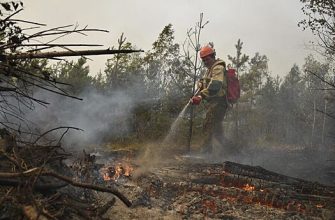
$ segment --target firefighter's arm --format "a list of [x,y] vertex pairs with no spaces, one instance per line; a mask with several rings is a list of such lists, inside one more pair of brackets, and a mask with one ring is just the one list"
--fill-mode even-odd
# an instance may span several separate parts
[[[204,99],[209,98],[215,96],[219,93],[223,86],[225,82],[224,70],[224,66],[222,65],[218,65],[214,67],[212,71],[212,76],[210,80],[206,89],[201,90],[200,94]],[[225,93],[224,90],[223,92]]]

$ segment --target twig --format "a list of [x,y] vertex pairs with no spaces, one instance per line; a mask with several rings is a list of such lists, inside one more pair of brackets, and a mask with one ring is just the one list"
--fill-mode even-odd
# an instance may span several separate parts
[[78,47],[84,46],[86,47],[91,46],[104,46],[100,44],[53,44],[45,43],[41,43],[39,44],[22,44],[19,46],[26,47],[38,47],[42,46],[57,47],[61,47],[76,46],[80,46]]
[[18,19],[10,19],[10,21],[17,22],[19,22],[31,24],[42,26],[46,26],[46,24],[39,23],[35,22],[29,21]]
[[9,189],[6,193],[0,200],[0,208],[2,204],[6,199],[7,199],[8,195],[12,192],[14,188],[13,187]]
[[39,140],[45,135],[53,131],[60,129],[64,129],[64,128],[68,129],[72,129],[76,130],[85,131],[79,128],[66,126],[62,126],[60,127],[54,128],[45,132],[36,139],[32,144],[38,143],[36,142]]
[[64,136],[69,130],[69,128],[66,129],[66,130],[61,136],[57,144],[55,145],[59,145],[61,141]]
[[335,84],[328,81],[323,77],[320,76],[316,73],[309,70],[306,70],[307,72],[315,76],[323,82],[335,88]]

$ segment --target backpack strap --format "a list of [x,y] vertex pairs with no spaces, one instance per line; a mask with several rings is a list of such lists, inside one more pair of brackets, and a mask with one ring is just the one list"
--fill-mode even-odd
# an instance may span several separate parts
[[[225,77],[226,81],[226,87],[227,85],[226,89],[225,98],[227,106],[232,108],[233,107],[233,103],[230,103],[228,99],[228,87],[229,85],[227,75],[228,71],[225,67],[223,77],[224,77]],[[224,82],[224,78],[223,78],[223,79]]]

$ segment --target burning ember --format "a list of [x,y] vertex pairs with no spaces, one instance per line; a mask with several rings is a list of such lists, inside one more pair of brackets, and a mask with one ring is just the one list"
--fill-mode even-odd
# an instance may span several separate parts
[[126,177],[130,177],[134,169],[131,165],[125,162],[120,162],[113,165],[108,165],[100,169],[100,173],[104,180],[105,181],[118,181],[119,178],[123,176]]
[[255,186],[254,186],[247,184],[242,188],[242,189],[246,191],[250,192],[255,190]]
[[[227,161],[223,164],[183,163],[154,168],[138,177],[134,172],[135,165],[130,160],[118,159],[110,162],[100,169],[100,174],[106,182],[132,191],[132,210],[128,213],[130,219],[135,219],[140,216],[146,219],[154,219],[155,212],[142,214],[149,209],[162,210],[159,214],[174,215],[170,219],[232,219],[244,216],[248,219],[262,219],[265,214],[264,219],[286,219],[292,215],[298,218],[319,217],[326,214],[332,217],[327,219],[333,219],[334,197],[333,188],[318,184],[268,171],[260,167],[255,167]],[[129,180],[130,175],[136,177]],[[124,216],[123,211],[119,214]]]

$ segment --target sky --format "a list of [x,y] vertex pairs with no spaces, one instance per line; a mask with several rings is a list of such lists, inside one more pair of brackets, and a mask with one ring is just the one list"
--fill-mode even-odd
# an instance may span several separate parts
[[[296,24],[305,17],[301,10],[302,5],[299,0],[185,0],[101,0],[97,1],[79,0],[23,0],[24,10],[16,17],[47,24],[49,28],[63,25],[76,24],[80,27],[98,28],[106,30],[110,33],[91,33],[87,36],[77,35],[62,40],[68,43],[97,43],[106,46],[98,49],[117,47],[117,40],[123,32],[126,39],[138,48],[146,51],[151,49],[153,43],[165,26],[171,23],[175,32],[175,42],[182,44],[187,36],[187,30],[195,26],[200,17],[200,13],[203,13],[204,21],[209,21],[201,34],[200,45],[213,41],[218,57],[227,61],[227,55],[236,55],[235,44],[239,38],[243,43],[242,52],[252,57],[257,52],[268,57],[270,74],[283,76],[289,72],[293,64],[303,65],[305,57],[312,52],[309,48],[310,42],[317,39],[308,31],[304,31]],[[105,68],[106,59],[110,56],[95,56],[88,62],[92,75]]]

